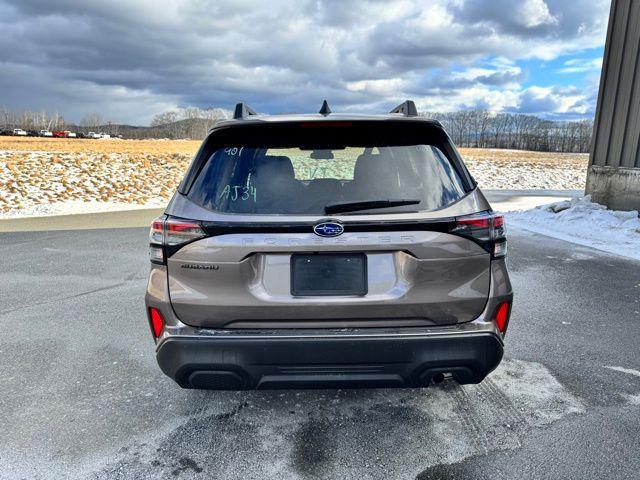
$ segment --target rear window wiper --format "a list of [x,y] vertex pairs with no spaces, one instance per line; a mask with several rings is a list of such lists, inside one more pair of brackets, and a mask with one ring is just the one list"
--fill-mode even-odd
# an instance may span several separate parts
[[383,200],[377,200],[359,201],[335,203],[328,204],[324,208],[326,214],[330,214],[341,213],[372,209],[377,209],[408,205],[413,205],[421,203],[421,200],[417,199],[387,199]]

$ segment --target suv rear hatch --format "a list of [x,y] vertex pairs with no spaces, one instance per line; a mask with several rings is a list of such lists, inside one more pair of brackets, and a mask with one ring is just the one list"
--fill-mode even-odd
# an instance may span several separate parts
[[491,257],[499,225],[469,175],[442,128],[423,121],[386,121],[331,121],[272,124],[253,122],[216,131],[206,140],[163,218],[155,224],[156,236],[164,238],[164,260],[167,264],[171,303],[179,319],[189,325],[206,328],[332,328],[448,325],[472,320],[481,314],[489,296]]

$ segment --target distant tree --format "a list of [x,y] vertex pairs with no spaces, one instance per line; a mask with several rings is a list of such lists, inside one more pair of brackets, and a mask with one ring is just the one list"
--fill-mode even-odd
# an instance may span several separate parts
[[4,105],[0,111],[0,112],[2,116],[3,124],[3,129],[9,129],[11,124],[10,123],[11,114],[9,110]]
[[226,113],[223,109],[201,109],[194,107],[188,107],[173,111],[165,112],[155,115],[151,123],[153,135],[157,137],[178,138],[203,138],[211,127],[217,120],[228,117]]
[[177,125],[178,117],[178,112],[172,110],[168,112],[160,113],[155,116],[151,122],[151,126],[159,128],[167,132],[167,137],[172,138],[178,138],[179,134],[179,125]]
[[105,124],[104,123],[101,113],[94,112],[88,114],[83,117],[80,123],[80,126],[84,127],[86,133],[90,131],[95,131]]

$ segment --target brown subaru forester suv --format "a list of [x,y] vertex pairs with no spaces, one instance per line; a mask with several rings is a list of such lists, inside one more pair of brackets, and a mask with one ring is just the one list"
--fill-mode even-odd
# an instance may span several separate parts
[[161,370],[183,387],[232,390],[276,388],[386,387],[424,387],[449,377],[461,383],[478,383],[502,361],[504,336],[511,312],[512,290],[505,262],[506,246],[504,218],[493,212],[440,123],[418,116],[414,103],[408,100],[386,115],[333,115],[325,101],[319,114],[263,116],[238,103],[233,119],[217,123],[204,141],[163,215],[154,221],[150,233],[151,268],[145,304]]

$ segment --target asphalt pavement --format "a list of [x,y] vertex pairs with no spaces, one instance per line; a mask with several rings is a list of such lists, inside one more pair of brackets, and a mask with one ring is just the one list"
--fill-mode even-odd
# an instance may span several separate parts
[[510,229],[509,265],[515,289],[515,301],[503,365],[480,385],[461,387],[451,383],[427,389],[218,392],[183,390],[162,374],[155,363],[153,343],[144,313],[143,298],[148,270],[146,228],[106,228],[102,229],[1,233],[0,238],[0,359],[0,479],[233,478],[512,479],[633,479],[640,469],[640,263],[540,235]]

